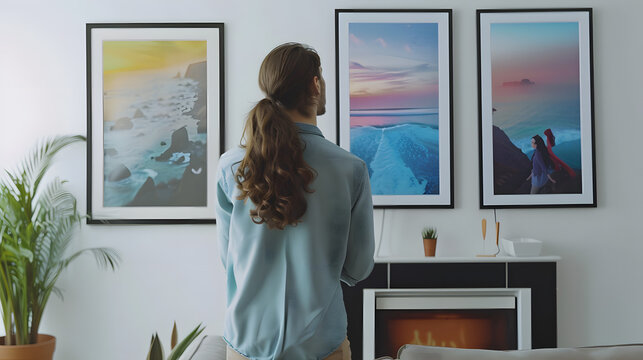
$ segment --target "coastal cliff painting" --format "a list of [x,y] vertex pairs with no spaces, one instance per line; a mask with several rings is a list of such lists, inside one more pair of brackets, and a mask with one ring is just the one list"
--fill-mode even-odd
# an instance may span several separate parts
[[595,206],[592,75],[591,46],[591,9],[556,9],[539,11],[491,10],[479,11],[479,60],[481,152],[481,207]]
[[137,24],[88,24],[88,57],[91,69],[88,73],[91,109],[88,126],[91,130],[88,144],[90,151],[88,211],[91,223],[153,223],[214,222],[213,204],[215,192],[212,171],[221,152],[222,104],[220,36],[222,31],[222,24]]
[[338,58],[338,113],[339,145],[363,160],[368,168],[374,205],[388,207],[452,207],[451,108],[451,60],[450,11],[409,11],[337,10],[336,15]]

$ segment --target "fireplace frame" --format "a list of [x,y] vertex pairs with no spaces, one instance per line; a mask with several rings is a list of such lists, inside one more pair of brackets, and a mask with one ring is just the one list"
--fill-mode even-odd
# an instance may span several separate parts
[[[515,309],[517,322],[517,340],[518,350],[531,349],[531,289],[526,288],[494,289],[364,289],[363,300],[363,359],[375,359],[375,318],[378,307],[384,306],[393,309],[439,310],[494,309]],[[399,299],[405,297],[408,303],[402,304],[390,304],[391,302],[400,303],[390,299]]]

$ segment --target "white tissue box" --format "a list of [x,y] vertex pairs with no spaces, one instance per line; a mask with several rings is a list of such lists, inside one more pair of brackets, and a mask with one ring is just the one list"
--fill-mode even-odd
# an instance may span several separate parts
[[522,257],[532,257],[539,256],[542,248],[542,241],[534,239],[529,238],[511,239],[501,239],[502,248],[504,252],[511,256]]

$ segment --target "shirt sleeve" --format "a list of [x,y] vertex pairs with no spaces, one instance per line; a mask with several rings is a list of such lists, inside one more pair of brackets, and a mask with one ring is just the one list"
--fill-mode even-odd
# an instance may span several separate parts
[[228,249],[230,228],[230,222],[233,206],[226,192],[228,188],[222,169],[219,169],[217,173],[217,190],[216,213],[217,229],[219,253],[224,269],[226,268],[226,262]]
[[371,189],[368,172],[364,163],[362,163],[361,180],[360,185],[357,189],[357,195],[356,200],[352,208],[346,257],[344,263],[341,276],[341,280],[350,286],[354,286],[356,283],[365,279],[370,275],[374,265],[374,237],[373,210]]

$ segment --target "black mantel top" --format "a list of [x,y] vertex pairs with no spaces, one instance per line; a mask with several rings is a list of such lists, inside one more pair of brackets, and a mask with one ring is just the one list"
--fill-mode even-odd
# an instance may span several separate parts
[[344,299],[348,318],[348,337],[351,344],[352,359],[357,360],[363,359],[363,289],[370,288],[376,289],[433,288],[530,288],[532,300],[532,348],[557,348],[556,262],[561,259],[556,257],[522,258],[512,258],[436,258],[414,263],[402,258],[400,262],[378,260],[370,276],[352,288],[342,283]]

